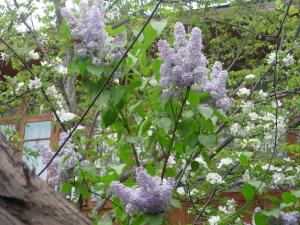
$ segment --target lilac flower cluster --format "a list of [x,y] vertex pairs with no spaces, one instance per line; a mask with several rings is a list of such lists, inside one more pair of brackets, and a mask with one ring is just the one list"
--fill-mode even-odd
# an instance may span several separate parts
[[280,220],[281,220],[283,225],[298,225],[299,223],[300,216],[299,212],[297,212],[285,213],[281,211],[280,214]]
[[[70,138],[65,145],[62,150],[56,158],[52,161],[51,167],[48,171],[49,183],[56,185],[69,180],[72,175],[74,175],[74,170],[80,161],[80,165],[84,167],[88,165],[88,161],[83,159],[83,157],[81,154],[74,151],[75,146],[72,142],[72,139]],[[44,145],[38,144],[38,148],[41,154],[43,164],[46,165],[50,160],[53,157],[54,153],[50,147]],[[64,132],[60,134],[60,138],[59,142],[61,143],[65,140],[68,134]]]
[[183,23],[177,22],[175,26],[174,35],[174,49],[164,40],[160,40],[158,44],[158,49],[163,62],[160,69],[161,79],[161,87],[162,85],[164,95],[168,97],[174,96],[175,97],[179,95],[186,87],[192,87],[199,92],[210,92],[217,107],[226,111],[230,106],[230,100],[226,93],[226,83],[228,75],[227,71],[223,70],[220,62],[214,62],[211,73],[207,67],[207,59],[201,52],[203,47],[202,42],[202,31],[196,27],[192,30],[189,40],[186,37],[186,33]]
[[129,188],[117,181],[112,182],[110,186],[114,194],[118,196],[122,202],[126,207],[126,212],[131,213],[137,211],[144,213],[151,213],[151,214],[163,212],[169,207],[172,197],[172,191],[176,181],[172,178],[165,179],[161,181],[160,177],[156,176],[152,177],[145,172],[143,168],[139,167],[136,170],[136,180],[139,187],[133,188]]
[[108,33],[105,30],[105,9],[103,4],[103,0],[94,0],[93,5],[90,7],[87,0],[81,0],[79,7],[79,12],[77,16],[71,12],[67,8],[63,8],[61,11],[63,16],[66,20],[70,27],[71,31],[71,36],[76,40],[76,44],[77,52],[80,57],[91,57],[93,64],[101,64],[108,63],[113,60],[117,60],[121,57],[124,52],[124,47],[126,44],[126,33],[122,33],[118,36],[114,37],[109,37]]

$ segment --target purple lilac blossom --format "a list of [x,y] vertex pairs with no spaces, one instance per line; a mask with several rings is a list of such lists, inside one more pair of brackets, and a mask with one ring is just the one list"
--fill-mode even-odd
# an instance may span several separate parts
[[177,22],[175,25],[174,34],[174,49],[169,45],[167,41],[161,39],[158,43],[158,49],[163,63],[160,68],[160,72],[161,78],[160,82],[163,89],[163,95],[169,97],[176,97],[187,87],[193,87],[193,89],[200,93],[205,92],[210,92],[216,106],[224,111],[228,110],[230,107],[230,100],[226,92],[226,84],[228,75],[227,71],[223,70],[220,62],[216,61],[213,66],[211,71],[211,73],[207,67],[207,59],[202,53],[203,44],[202,43],[202,31],[196,27],[192,30],[189,40],[187,41],[185,29],[182,23]]
[[153,177],[147,174],[143,168],[139,167],[136,170],[136,180],[139,187],[131,188],[127,187],[117,181],[112,182],[110,186],[114,194],[118,196],[126,208],[126,213],[132,213],[136,211],[143,213],[151,213],[151,214],[164,212],[169,206],[172,198],[172,192],[176,181],[172,178],[164,179],[162,182],[160,177],[156,176]]
[[299,223],[300,216],[299,212],[295,212],[285,213],[281,211],[280,214],[280,219],[283,225],[298,225]]
[[93,64],[104,64],[109,63],[112,61],[120,59],[125,50],[124,49],[126,42],[126,33],[122,33],[115,37],[109,37],[109,36],[105,29],[105,9],[103,4],[103,0],[94,0],[93,5],[90,7],[87,0],[81,0],[79,7],[79,11],[78,16],[73,15],[67,8],[63,8],[61,12],[63,16],[66,20],[70,27],[71,32],[71,36],[76,40],[75,46],[77,50],[77,54],[81,57],[91,57]]
[[[89,166],[89,162],[83,158],[83,156],[75,151],[75,146],[72,142],[71,137],[66,143],[59,154],[52,162],[51,167],[48,171],[49,183],[56,185],[63,182],[67,182],[74,174],[76,169],[79,164],[83,167]],[[41,144],[37,144],[37,147],[40,151],[42,159],[43,164],[46,165],[50,160],[53,157],[54,153],[50,147]],[[66,138],[67,138],[68,134],[62,131],[59,138],[59,143],[62,144]]]

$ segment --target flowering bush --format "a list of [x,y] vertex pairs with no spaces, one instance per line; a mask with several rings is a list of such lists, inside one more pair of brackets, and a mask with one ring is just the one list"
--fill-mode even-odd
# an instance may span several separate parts
[[[239,225],[249,223],[259,225],[278,223],[295,225],[299,223],[299,210],[300,151],[298,134],[300,105],[299,50],[298,9],[286,1],[273,3],[235,2],[224,12],[211,10],[220,2],[209,2],[205,5],[191,1],[157,1],[157,11],[152,15],[153,1],[75,1],[71,8],[68,3],[63,6],[56,1],[45,0],[44,8],[40,9],[33,3],[26,5],[23,1],[16,5],[7,0],[5,9],[0,3],[1,24],[0,54],[1,88],[0,103],[0,124],[11,110],[21,105],[26,107],[26,113],[15,115],[15,124],[21,122],[25,114],[52,113],[54,130],[59,127],[61,134],[58,146],[38,145],[34,155],[40,155],[45,166],[53,159],[47,170],[48,182],[64,195],[70,195],[73,202],[82,208],[82,200],[92,198],[98,202],[95,212],[109,200],[113,210],[102,216],[93,213],[94,224],[160,224],[169,223],[172,207],[181,208],[180,200],[188,200],[192,206],[187,210],[195,224],[203,223],[211,225],[234,224]],[[0,126],[12,142],[22,146],[22,131]],[[244,196],[245,204],[241,206],[241,199],[227,198],[226,192],[237,192]],[[263,195],[269,204],[256,203]],[[262,209],[250,210],[253,205],[258,206]],[[246,221],[250,213],[253,221]],[[274,189],[281,194],[272,195]],[[153,16],[149,21],[144,17]]]

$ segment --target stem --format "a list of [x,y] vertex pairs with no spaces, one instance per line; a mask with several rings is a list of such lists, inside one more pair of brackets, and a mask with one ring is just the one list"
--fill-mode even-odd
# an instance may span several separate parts
[[190,89],[190,87],[188,87],[186,91],[186,94],[183,100],[178,117],[176,121],[175,122],[174,129],[173,131],[171,140],[169,150],[168,148],[167,154],[165,159],[163,168],[161,176],[161,180],[163,180],[166,170],[168,161],[170,154],[172,147],[173,149],[173,144],[175,139],[175,135],[179,124],[179,119],[180,121],[183,110],[184,106],[189,95]]

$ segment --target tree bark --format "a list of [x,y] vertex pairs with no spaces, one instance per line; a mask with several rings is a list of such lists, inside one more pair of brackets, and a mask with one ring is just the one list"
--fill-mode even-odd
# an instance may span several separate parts
[[91,224],[89,220],[80,213],[71,203],[59,196],[43,181],[35,175],[34,171],[30,170],[28,166],[14,155],[14,150],[8,143],[2,133],[0,131],[0,212],[0,224],[7,225],[82,225]]

